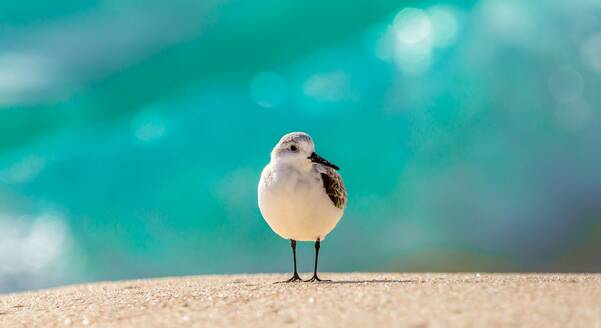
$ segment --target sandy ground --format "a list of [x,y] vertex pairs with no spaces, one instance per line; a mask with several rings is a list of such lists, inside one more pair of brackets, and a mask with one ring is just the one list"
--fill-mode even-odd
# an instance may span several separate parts
[[248,326],[271,327],[287,326],[316,327],[365,327],[370,325],[412,327],[528,326],[533,327],[601,327],[601,274],[433,274],[359,273],[345,274],[323,273],[322,278],[332,278],[333,282],[278,284],[272,282],[286,278],[285,274],[264,275],[199,276],[86,284],[31,292],[0,295],[0,327],[181,327]]

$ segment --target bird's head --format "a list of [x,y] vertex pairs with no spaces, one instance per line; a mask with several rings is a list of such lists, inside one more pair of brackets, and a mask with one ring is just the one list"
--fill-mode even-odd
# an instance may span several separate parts
[[315,153],[315,147],[312,138],[307,133],[301,132],[292,132],[283,136],[271,152],[271,161],[274,163],[281,163],[290,165],[302,169],[308,170],[316,163],[324,165],[338,170],[338,167]]

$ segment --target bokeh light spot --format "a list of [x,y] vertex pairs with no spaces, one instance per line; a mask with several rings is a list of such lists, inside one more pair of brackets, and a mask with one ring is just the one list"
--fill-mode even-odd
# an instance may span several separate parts
[[262,107],[269,108],[276,107],[284,102],[288,94],[286,81],[278,74],[273,72],[261,72],[254,77],[250,85],[250,93],[251,97],[256,104]]
[[[49,268],[64,262],[68,258],[71,239],[69,228],[64,217],[50,212],[45,212],[36,217],[22,216],[16,216],[0,212],[0,292],[13,283],[22,283],[34,279],[33,286],[47,284],[52,280],[65,273],[60,270],[50,270]],[[73,270],[73,267],[64,270],[64,271]]]
[[396,34],[399,41],[405,44],[414,44],[422,42],[429,42],[431,37],[431,24],[428,15],[422,10],[414,8],[406,8],[399,12],[396,16],[393,24],[396,31]]
[[0,180],[12,184],[19,184],[28,182],[35,178],[38,174],[42,171],[46,164],[45,158],[37,155],[30,155],[25,157],[21,160],[11,166],[7,169],[0,172]]
[[339,70],[331,72],[315,74],[308,78],[306,82],[303,85],[303,93],[307,96],[319,101],[328,102],[334,102],[346,100],[352,100],[358,98],[352,88],[349,76],[343,71]]
[[556,100],[563,101],[574,99],[580,96],[583,86],[583,80],[579,72],[570,66],[561,66],[552,72],[548,81],[549,91]]
[[136,139],[145,142],[150,141],[161,138],[165,134],[166,128],[165,123],[161,115],[153,111],[149,111],[138,114],[132,121],[132,131]]
[[582,45],[580,50],[582,59],[585,64],[590,68],[598,72],[601,72],[601,32],[586,39]]
[[428,16],[423,10],[412,8],[406,8],[399,12],[394,19],[393,26],[397,41],[394,47],[394,61],[397,65],[399,69],[407,75],[418,75],[425,72],[430,66],[431,62],[432,38],[432,29],[430,20]]
[[522,1],[492,0],[489,0],[479,3],[481,25],[498,40],[511,44],[522,45],[527,46],[534,33],[535,27],[534,23],[535,19],[528,6],[528,2]]
[[47,93],[52,83],[56,82],[49,60],[43,56],[24,53],[0,53],[0,105],[11,105],[25,103],[34,103],[41,96]]
[[430,18],[432,31],[432,41],[434,46],[439,47],[447,47],[453,43],[456,39],[458,31],[458,24],[456,16],[450,7],[440,5],[442,6],[434,6],[427,9],[427,12]]
[[556,107],[554,114],[554,120],[557,126],[563,130],[569,132],[578,132],[584,128],[591,117],[592,111],[588,103],[579,97],[577,100],[568,102],[563,102]]
[[375,47],[376,57],[385,60],[392,60],[405,75],[413,76],[425,73],[432,65],[434,48],[445,48],[451,45],[457,39],[459,24],[454,9],[448,6],[436,5],[424,10],[413,8],[405,8],[396,15],[390,28],[384,32]]

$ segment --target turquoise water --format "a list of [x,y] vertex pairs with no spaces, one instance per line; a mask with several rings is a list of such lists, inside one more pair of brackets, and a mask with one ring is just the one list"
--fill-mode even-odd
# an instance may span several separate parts
[[[595,1],[531,1],[503,0],[419,2],[359,1],[352,5],[345,1],[153,1],[104,1],[5,1],[0,4],[0,291],[7,292],[88,281],[191,274],[288,271],[291,267],[289,244],[271,232],[257,209],[256,185],[273,146],[284,132],[305,131],[313,136],[320,154],[340,166],[351,200],[339,227],[322,243],[320,269],[326,271],[597,271],[601,269],[601,139],[599,109],[601,105],[601,5]],[[312,270],[313,245],[299,246],[300,270]]]

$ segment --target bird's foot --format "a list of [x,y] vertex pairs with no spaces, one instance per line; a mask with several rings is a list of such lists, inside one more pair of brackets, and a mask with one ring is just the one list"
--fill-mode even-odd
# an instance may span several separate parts
[[319,278],[315,273],[313,276],[313,277],[307,280],[304,281],[307,282],[331,282],[331,280],[323,280]]
[[297,273],[294,273],[292,277],[289,279],[284,281],[276,282],[276,284],[279,283],[290,283],[294,282],[303,281],[299,276]]

